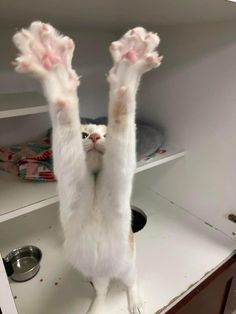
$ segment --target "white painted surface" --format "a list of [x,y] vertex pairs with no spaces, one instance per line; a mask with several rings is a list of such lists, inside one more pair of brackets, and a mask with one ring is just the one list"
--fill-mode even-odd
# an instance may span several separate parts
[[52,24],[61,25],[82,29],[118,29],[132,27],[136,25],[153,26],[161,24],[164,25],[186,23],[184,24],[201,23],[212,21],[233,20],[236,16],[235,4],[227,2],[224,0],[206,0],[202,1],[190,0],[183,0],[179,1],[167,0],[150,1],[146,2],[139,0],[130,0],[128,6],[125,0],[114,1],[104,0],[100,0],[99,4],[94,0],[88,2],[86,1],[67,0],[66,2],[52,1],[48,2],[44,0],[37,2],[32,6],[30,0],[25,0],[23,3],[16,0],[12,0],[10,6],[8,0],[1,0],[0,7],[0,25],[5,26],[27,25],[33,20],[41,19]]
[[236,104],[236,91],[235,87],[236,77],[236,64],[235,60],[236,50],[235,23],[221,23],[201,25],[163,28],[159,30],[162,41],[160,50],[165,57],[162,65],[155,73],[151,73],[146,79],[142,87],[140,101],[145,107],[140,106],[140,117],[150,122],[162,124],[166,131],[168,143],[173,143],[185,148],[188,152],[186,158],[177,162],[145,172],[142,178],[151,188],[186,209],[233,237],[236,232],[236,224],[227,220],[227,215],[231,212],[236,214],[236,199],[235,195],[236,179]]
[[[49,205],[58,202],[57,190],[56,183],[52,182],[43,183],[26,181],[5,172],[0,171],[0,222],[8,220],[21,215]],[[148,160],[139,162],[137,168],[136,172],[140,172],[150,168],[155,167],[160,165],[182,157],[186,154],[184,152],[174,148],[167,147],[167,152],[163,154],[156,154],[156,156]]]
[[159,153],[156,154],[152,157],[146,160],[139,161],[137,164],[136,174],[143,171],[169,162],[182,157],[185,156],[186,153],[185,152],[175,148],[171,147],[164,147],[165,150],[166,148],[166,153],[161,154]]
[[[18,208],[15,209],[0,215],[0,223],[20,216],[31,212],[49,205],[53,204],[58,203],[58,196],[53,196],[46,199],[41,200],[37,199],[36,203],[30,204],[26,204],[24,207]],[[27,195],[28,194],[24,195],[27,196]]]
[[[42,207],[57,201],[57,192],[56,183],[52,182],[43,183],[37,182],[30,182],[14,176],[3,171],[0,171],[0,200],[1,198],[0,207],[0,222],[8,219]],[[7,216],[4,215],[7,214]]]
[[12,294],[7,276],[5,270],[3,263],[1,253],[0,256],[0,308],[2,312],[2,314],[18,314],[14,301]]
[[46,112],[48,111],[48,107],[45,100],[41,94],[37,93],[30,92],[28,93],[20,93],[4,94],[0,94],[0,119],[5,118],[17,116],[21,116],[35,114],[39,113]]
[[[136,235],[137,247],[137,262],[143,297],[146,305],[146,314],[153,314],[179,296],[178,300],[199,281],[205,278],[206,273],[210,273],[231,255],[235,247],[235,243],[226,236],[203,223],[144,187],[136,179],[136,186],[133,198],[133,204],[143,209],[147,214],[148,222],[145,228]],[[40,314],[44,313],[57,314],[85,314],[91,299],[94,295],[93,289],[88,282],[67,264],[63,255],[61,230],[58,224],[58,215],[57,210],[48,207],[0,224],[0,242],[1,252],[4,257],[12,248],[27,244],[32,244],[42,248],[43,255],[40,272],[34,279],[24,283],[10,282],[14,297],[17,296],[16,303],[20,314]],[[121,284],[113,282],[108,295],[106,313],[116,314],[121,313],[128,314],[125,290]]]

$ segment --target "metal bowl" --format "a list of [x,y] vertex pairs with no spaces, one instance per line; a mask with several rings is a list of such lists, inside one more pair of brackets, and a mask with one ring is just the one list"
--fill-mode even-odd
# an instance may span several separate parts
[[38,272],[40,268],[40,262],[42,257],[42,253],[40,249],[34,246],[29,245],[31,246],[26,246],[12,250],[5,258],[5,263],[10,263],[13,269],[13,273],[10,276],[11,279],[15,281],[21,282],[22,281],[26,281],[34,277]]

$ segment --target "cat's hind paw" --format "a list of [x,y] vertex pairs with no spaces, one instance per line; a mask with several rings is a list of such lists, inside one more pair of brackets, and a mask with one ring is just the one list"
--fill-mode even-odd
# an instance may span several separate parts
[[144,314],[144,308],[142,303],[140,302],[136,303],[130,304],[129,308],[130,314]]

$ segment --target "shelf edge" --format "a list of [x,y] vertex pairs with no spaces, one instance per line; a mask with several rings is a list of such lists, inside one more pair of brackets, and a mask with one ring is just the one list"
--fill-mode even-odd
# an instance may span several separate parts
[[151,168],[168,162],[185,156],[186,154],[186,152],[182,152],[178,153],[165,157],[162,159],[151,162],[152,161],[147,162],[147,164],[142,165],[138,167],[137,168],[135,172],[135,173],[139,173],[140,172]]
[[14,210],[4,214],[0,215],[0,223],[17,217],[28,213],[36,210],[58,202],[59,201],[58,196],[54,196],[49,198],[27,206],[17,209]]
[[0,119],[4,118],[8,118],[12,117],[21,116],[30,115],[34,114],[43,113],[48,111],[48,106],[46,105],[42,105],[44,106],[38,106],[26,108],[16,109],[0,111]]
[[[27,205],[24,207],[17,209],[15,209],[9,212],[0,215],[0,223],[17,217],[22,215],[47,206],[58,202],[59,200],[58,196],[56,195],[55,195],[47,199],[37,202],[33,204]],[[140,172],[151,168],[168,162],[182,157],[185,156],[186,152],[180,152],[161,159],[153,162],[149,161],[148,163],[136,168],[135,174]]]

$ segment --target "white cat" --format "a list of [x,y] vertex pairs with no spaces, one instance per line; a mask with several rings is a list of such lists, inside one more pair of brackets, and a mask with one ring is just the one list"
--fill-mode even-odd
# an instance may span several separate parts
[[110,49],[114,64],[108,75],[108,80],[110,87],[108,121],[108,126],[80,124],[77,91],[80,80],[71,66],[74,44],[70,38],[62,36],[50,25],[39,22],[33,22],[28,30],[24,29],[14,35],[13,40],[20,52],[15,61],[16,72],[28,73],[39,79],[50,107],[50,112],[53,128],[53,140],[54,170],[58,180],[58,188],[60,203],[60,217],[64,232],[65,239],[64,246],[66,254],[75,268],[92,281],[96,291],[96,297],[88,310],[88,314],[104,314],[104,304],[109,283],[112,278],[120,278],[128,288],[128,297],[130,313],[135,314],[143,313],[142,303],[139,298],[137,284],[137,277],[135,263],[135,245],[131,228],[131,214],[130,201],[133,178],[136,166],[135,133],[135,124],[136,94],[140,79],[143,73],[159,66],[162,59],[155,50],[159,43],[159,37],[155,34],[146,32],[141,26],[129,31],[118,41],[111,44]]

